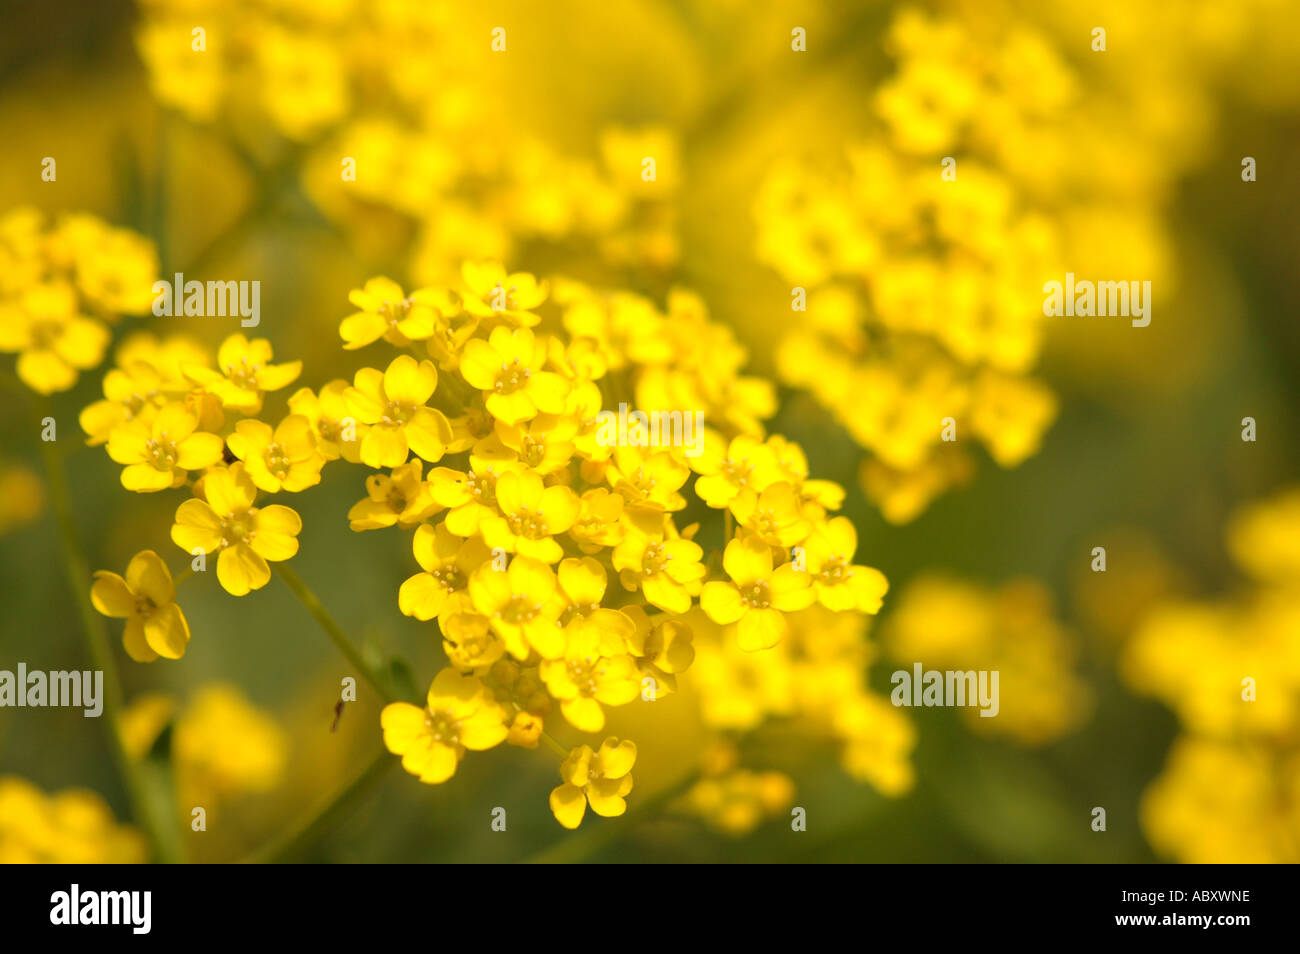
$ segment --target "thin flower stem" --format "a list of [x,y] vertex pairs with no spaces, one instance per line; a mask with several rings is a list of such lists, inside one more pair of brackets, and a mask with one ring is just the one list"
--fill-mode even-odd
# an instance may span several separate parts
[[371,668],[346,634],[303,580],[286,563],[275,563],[275,571],[318,623],[339,650],[387,704],[393,702],[395,698],[382,677]]
[[[153,805],[138,766],[127,751],[123,737],[121,716],[124,697],[116,664],[103,619],[95,611],[89,596],[92,581],[89,565],[79,544],[63,460],[55,442],[41,440],[40,449],[50,488],[50,497],[59,527],[67,581],[79,613],[84,641],[92,666],[103,674],[103,718],[109,740],[112,757],[127,794],[134,819],[144,829],[155,858],[164,863],[174,863],[180,859],[178,840],[168,826],[174,818],[173,806]],[[53,411],[47,402],[41,416],[53,416]]]
[[562,760],[567,759],[569,754],[568,750],[552,737],[549,733],[542,731],[541,738],[553,752],[560,756]]
[[284,863],[298,858],[314,843],[336,825],[348,813],[358,806],[372,789],[387,773],[398,760],[387,751],[382,749],[363,770],[322,803],[302,822],[268,845],[254,852],[244,860],[248,863]]

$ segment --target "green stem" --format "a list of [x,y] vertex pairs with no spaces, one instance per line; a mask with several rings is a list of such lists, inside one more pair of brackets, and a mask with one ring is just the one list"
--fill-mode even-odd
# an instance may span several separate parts
[[339,650],[387,704],[396,700],[381,676],[372,669],[346,634],[303,580],[285,563],[275,563],[275,571],[318,623]]
[[349,812],[359,804],[398,760],[385,749],[379,753],[362,771],[330,797],[322,802],[304,821],[267,846],[253,853],[244,860],[248,863],[284,863],[299,857],[323,835],[331,829]]
[[547,745],[554,752],[563,760],[568,759],[569,751],[565,748],[547,732],[542,731],[541,738]]
[[[113,760],[126,790],[133,816],[145,831],[156,859],[167,864],[179,860],[178,840],[175,836],[173,806],[155,804],[136,763],[125,748],[121,719],[124,697],[116,664],[103,619],[96,613],[89,596],[92,580],[88,563],[79,544],[63,460],[54,442],[41,440],[40,448],[50,487],[50,495],[60,532],[66,575],[80,618],[85,645],[93,668],[103,673],[103,716]],[[41,416],[53,416],[52,406],[47,401]]]

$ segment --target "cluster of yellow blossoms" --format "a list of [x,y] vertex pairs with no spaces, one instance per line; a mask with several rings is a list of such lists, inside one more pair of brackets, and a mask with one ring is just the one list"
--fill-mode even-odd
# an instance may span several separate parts
[[[1194,83],[1196,50],[1214,36],[1210,22],[1202,35],[1172,38],[1161,22],[1117,3],[1100,10],[1034,5],[992,18],[980,7],[953,3],[932,14],[907,6],[896,12],[883,44],[895,67],[874,92],[874,130],[825,161],[785,161],[772,170],[755,202],[759,256],[793,286],[807,290],[807,315],[793,325],[778,355],[782,379],[813,394],[868,453],[861,474],[864,490],[892,523],[912,520],[938,494],[969,477],[973,464],[961,445],[981,443],[998,465],[1012,468],[1035,453],[1057,412],[1057,399],[1045,385],[1031,376],[1047,331],[1041,287],[1066,272],[1148,277],[1162,298],[1173,290],[1169,243],[1160,215],[1175,177],[1202,154],[1204,104]],[[1171,47],[1179,50],[1175,64],[1143,62],[1152,46]],[[1102,23],[1111,30],[1106,52],[1091,50],[1092,29]]]
[[1075,672],[1077,640],[1053,615],[1051,598],[1045,586],[1034,579],[1018,578],[995,589],[932,574],[913,580],[900,595],[880,639],[893,658],[909,665],[920,660],[926,668],[997,671],[999,675],[999,707],[996,718],[981,718],[977,707],[962,710],[971,729],[988,735],[1002,735],[1026,746],[1042,745],[1080,727],[1092,713],[1092,691]]
[[[740,373],[746,353],[693,295],[674,290],[664,311],[635,294],[602,292],[562,278],[544,282],[493,263],[471,263],[456,285],[405,292],[389,279],[375,278],[350,296],[356,310],[339,324],[343,348],[357,351],[381,340],[401,351],[381,366],[288,395],[283,419],[263,421],[264,398],[296,381],[301,362],[276,363],[269,343],[232,334],[212,362],[183,340],[126,339],[105,382],[105,398],[82,415],[87,434],[123,466],[122,484],[141,493],[186,487],[192,495],[177,508],[171,536],[200,572],[214,555],[220,586],[238,597],[267,584],[270,563],[294,556],[302,523],[294,509],[258,498],[302,492],[318,483],[325,463],[342,459],[374,470],[348,519],[357,532],[396,526],[409,532],[417,572],[397,587],[396,606],[407,616],[437,623],[450,665],[433,679],[424,706],[395,701],[381,713],[385,742],[412,774],[431,784],[451,778],[465,752],[501,744],[536,747],[553,712],[583,734],[603,732],[607,709],[674,692],[679,675],[693,666],[700,672],[705,723],[723,732],[756,728],[768,715],[803,716],[843,743],[848,770],[895,794],[910,785],[911,725],[865,687],[864,616],[877,612],[888,585],[881,572],[854,562],[858,539],[851,521],[835,515],[843,488],[811,477],[802,449],[761,425],[775,407],[770,385]],[[166,565],[154,552],[136,555],[124,575],[99,572],[91,596],[102,613],[126,618],[125,648],[135,659],[179,658],[191,636]],[[569,752],[551,805],[562,824],[575,828],[588,804],[599,815],[622,813],[637,747],[613,738]],[[686,432],[635,430],[617,440],[599,415],[612,400],[705,422],[693,442]]]
[[107,804],[94,792],[82,789],[68,789],[48,795],[26,780],[12,776],[0,776],[0,864],[30,863],[61,864],[126,864],[141,863],[147,860],[147,845],[143,836],[131,826],[117,824]]
[[1175,740],[1164,770],[1142,797],[1141,819],[1148,838],[1156,851],[1184,862],[1294,863],[1300,859],[1300,607],[1300,488],[1291,488],[1269,500],[1243,509],[1228,526],[1228,551],[1251,581],[1234,596],[1215,600],[1166,600],[1152,609],[1139,626],[1121,658],[1121,673],[1132,687],[1161,701],[1178,715],[1183,733]]
[[0,353],[17,354],[16,370],[20,379],[34,391],[46,395],[71,389],[82,372],[100,365],[111,338],[109,326],[123,315],[146,313],[152,301],[151,286],[159,268],[152,243],[129,230],[111,227],[89,214],[67,214],[51,225],[42,212],[24,206],[0,216]]
[[[611,265],[638,263],[662,271],[677,261],[678,247],[671,197],[677,169],[676,139],[662,127],[603,129],[595,158],[566,156],[547,138],[520,124],[518,114],[504,105],[516,98],[497,74],[511,43],[508,34],[496,38],[479,11],[436,0],[393,0],[380,4],[352,2],[263,4],[241,0],[145,0],[136,42],[157,99],[197,122],[222,122],[236,137],[267,130],[308,147],[302,182],[320,209],[354,236],[359,246],[404,254],[413,239],[411,274],[422,283],[450,282],[463,259],[512,259],[526,242],[578,240]],[[655,158],[653,184],[642,178],[644,157]],[[523,8],[506,18],[513,25],[529,12]]]

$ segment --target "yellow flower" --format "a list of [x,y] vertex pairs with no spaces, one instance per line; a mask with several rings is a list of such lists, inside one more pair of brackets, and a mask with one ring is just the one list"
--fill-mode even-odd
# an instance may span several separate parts
[[451,533],[443,523],[434,527],[423,523],[415,532],[412,544],[413,553],[422,571],[404,581],[399,590],[399,607],[404,614],[425,621],[443,615],[446,610],[453,607],[453,597],[467,594],[471,577],[490,557],[488,549],[478,536],[465,541]]
[[486,520],[498,515],[495,491],[500,475],[522,469],[517,462],[491,462],[471,453],[469,471],[463,472],[444,467],[435,468],[430,472],[429,481],[434,498],[440,505],[451,508],[445,520],[448,529],[459,536],[469,537],[479,533],[481,524]]
[[618,817],[626,811],[626,797],[633,788],[633,779],[630,773],[635,762],[637,752],[635,744],[629,740],[620,741],[615,737],[608,737],[595,754],[586,744],[573,749],[559,769],[564,783],[552,791],[549,800],[551,809],[557,820],[568,829],[579,828],[589,802],[592,810],[603,817]]
[[232,595],[242,596],[265,585],[270,579],[269,561],[289,560],[298,550],[297,534],[301,531],[302,521],[295,511],[280,504],[254,508],[257,489],[240,462],[227,469],[214,469],[203,478],[200,489],[203,495],[183,502],[177,509],[171,539],[186,552],[218,553],[217,574],[222,587]]
[[70,788],[48,795],[24,779],[11,775],[0,775],[0,864],[36,863],[41,864],[108,864],[142,863],[148,860],[148,845],[143,835],[131,826],[118,824],[106,802],[97,794],[86,789]]
[[557,584],[554,573],[546,564],[526,556],[516,556],[505,571],[497,570],[491,561],[486,562],[475,571],[469,582],[469,593],[475,610],[489,619],[494,632],[503,639],[509,652],[520,661],[528,658],[531,648],[544,658],[553,659],[563,655],[566,641],[564,631],[558,626],[556,615],[558,609],[554,599]]
[[129,366],[111,369],[105,376],[103,382],[104,399],[93,403],[84,409],[79,416],[79,423],[88,436],[87,443],[90,447],[106,443],[115,428],[132,420],[149,410],[154,409],[162,388],[162,379],[153,367],[143,362],[133,362]]
[[181,608],[175,603],[175,588],[168,567],[153,550],[145,550],[134,556],[128,565],[125,578],[109,571],[96,571],[91,591],[91,600],[97,611],[106,616],[127,619],[123,637],[124,647],[131,658],[141,662],[151,662],[160,657],[177,659],[183,656],[190,638],[190,629]]
[[572,439],[578,427],[572,419],[551,414],[540,414],[526,424],[509,425],[502,422],[497,422],[493,437],[512,452],[521,463],[543,477],[559,472],[566,472],[575,449]]
[[544,302],[547,296],[547,287],[545,282],[539,284],[532,274],[524,273],[507,274],[503,266],[493,262],[466,262],[462,267],[462,277],[469,291],[464,297],[464,308],[478,318],[499,318],[518,326],[529,327],[537,325],[541,319],[531,311]]
[[223,683],[212,683],[201,686],[174,722],[172,751],[175,767],[178,799],[182,805],[207,805],[210,811],[215,804],[247,794],[268,792],[281,783],[289,756],[290,741],[285,732],[272,716],[250,702],[237,687]]
[[743,490],[730,502],[730,507],[741,526],[750,531],[765,544],[780,548],[788,548],[803,541],[811,530],[811,525],[805,515],[802,502],[791,483],[782,481],[772,484],[757,494],[752,488]]
[[618,446],[613,453],[614,464],[606,470],[606,478],[612,488],[626,499],[628,505],[644,509],[674,511],[685,509],[686,498],[678,492],[690,476],[690,469],[675,457],[673,453],[637,446]]
[[263,338],[249,340],[242,334],[234,334],[226,339],[219,348],[217,357],[218,369],[214,370],[198,364],[186,364],[181,368],[185,376],[218,398],[226,409],[235,410],[248,415],[257,415],[261,410],[264,393],[278,390],[292,383],[299,376],[302,366],[301,360],[272,365],[273,350],[268,340]]
[[436,784],[446,781],[453,775],[466,750],[480,751],[492,748],[507,738],[506,711],[489,698],[481,681],[477,677],[461,675],[453,669],[443,669],[430,685],[425,708],[402,702],[388,704],[381,712],[381,721],[385,745],[394,754],[401,756],[404,769],[425,783]]
[[16,367],[19,378],[36,392],[46,395],[73,388],[80,372],[95,367],[102,361],[110,336],[108,330],[99,322],[80,315],[75,290],[63,281],[30,286],[18,300],[0,304],[0,352],[19,354]]
[[724,568],[733,582],[711,582],[704,584],[699,604],[709,618],[720,624],[738,623],[737,634],[740,647],[750,652],[773,647],[784,637],[788,626],[784,613],[806,608],[816,598],[808,573],[797,571],[788,563],[773,570],[772,548],[756,536],[751,535],[729,541],[724,552]]
[[642,674],[653,679],[658,696],[677,689],[676,675],[689,669],[695,658],[692,629],[680,619],[665,615],[650,616],[639,606],[624,607],[621,613],[633,621],[633,625],[625,641]]
[[221,436],[197,431],[199,417],[182,404],[172,403],[152,415],[152,421],[136,418],[113,429],[109,438],[107,449],[109,455],[115,462],[126,465],[121,475],[121,483],[126,489],[141,492],[157,491],[182,485],[186,480],[188,471],[205,469],[222,462],[224,446]]
[[581,510],[579,516],[570,530],[570,535],[584,553],[595,553],[606,547],[617,546],[624,538],[626,530],[622,520],[625,498],[604,488],[596,488],[584,492],[581,497]]
[[349,295],[349,302],[360,310],[342,321],[339,330],[346,350],[357,350],[381,338],[398,347],[406,347],[414,341],[424,341],[433,336],[445,316],[453,315],[461,309],[449,292],[432,289],[420,289],[407,296],[399,285],[383,276],[368,281],[363,289],[353,290]]
[[641,590],[648,602],[670,613],[681,614],[689,610],[693,593],[698,592],[698,583],[707,572],[700,560],[703,555],[703,548],[691,541],[678,538],[666,538],[662,532],[648,531],[648,527],[632,524],[627,527],[625,537],[615,548],[612,555],[613,567],[620,571],[620,581],[628,591]]
[[723,449],[721,437],[715,431],[706,431],[703,453],[689,462],[690,468],[700,475],[695,484],[695,493],[711,508],[726,508],[744,489],[761,490],[780,478],[772,449],[756,438],[745,435],[736,436]]
[[500,548],[509,553],[518,553],[551,565],[558,562],[564,554],[553,535],[565,533],[573,524],[582,508],[579,499],[570,488],[560,485],[545,487],[541,477],[529,471],[503,474],[496,483],[496,501],[503,515],[486,517],[481,523],[483,538],[490,548]]
[[415,459],[399,467],[393,468],[391,475],[373,474],[366,478],[367,497],[353,506],[348,513],[351,529],[358,532],[398,525],[409,529],[443,509],[433,498],[428,483],[422,479],[423,462]]
[[318,452],[309,420],[304,415],[291,414],[274,429],[260,420],[246,419],[236,424],[236,431],[226,439],[231,452],[245,463],[246,472],[258,488],[269,493],[298,492],[320,483],[320,473],[326,459]]
[[460,365],[460,373],[468,383],[482,392],[487,410],[499,420],[511,425],[532,419],[540,412],[559,414],[564,411],[568,384],[560,374],[541,370],[546,365],[547,349],[545,342],[536,338],[529,328],[512,329],[500,325],[492,331],[487,341],[475,338],[466,343]]
[[882,573],[874,568],[851,564],[857,545],[856,529],[847,517],[838,517],[816,528],[804,545],[807,574],[811,575],[818,602],[831,611],[855,610],[872,614],[878,612],[889,583]]
[[371,425],[361,443],[360,460],[370,467],[397,467],[405,463],[411,451],[430,463],[441,459],[452,436],[450,424],[443,413],[426,405],[436,390],[437,370],[431,361],[416,362],[410,355],[401,355],[394,359],[383,372],[365,367],[356,373],[353,387],[346,392],[349,407],[358,421]]
[[468,612],[452,612],[438,623],[444,632],[443,649],[453,667],[459,670],[481,670],[491,666],[503,658],[506,651],[504,643],[492,630],[488,619],[476,613]]
[[538,672],[553,697],[560,701],[562,713],[573,726],[584,732],[597,732],[604,728],[605,716],[601,704],[614,706],[623,705],[635,699],[640,691],[639,672],[633,658],[623,650],[621,634],[604,627],[599,619],[588,618],[569,630],[562,658],[543,659]]
[[332,381],[323,386],[318,395],[309,388],[301,388],[288,399],[290,412],[306,417],[312,426],[318,452],[328,461],[341,458],[351,463],[360,462],[360,435],[364,436],[365,426],[358,423],[351,413],[346,397],[349,384],[342,379]]

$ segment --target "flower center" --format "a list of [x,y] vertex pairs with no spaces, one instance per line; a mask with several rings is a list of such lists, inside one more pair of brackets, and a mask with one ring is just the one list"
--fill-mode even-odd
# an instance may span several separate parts
[[523,594],[514,594],[502,608],[499,613],[500,618],[509,625],[522,625],[528,623],[538,615],[540,608],[536,603]]
[[434,711],[426,709],[425,724],[428,731],[434,741],[449,747],[456,746],[459,742],[459,722],[454,720],[444,711]]
[[233,383],[246,390],[257,390],[257,373],[260,369],[260,365],[254,364],[250,365],[247,358],[241,358],[238,365],[231,364],[225,366],[224,371],[227,378]]
[[835,585],[845,582],[853,576],[853,570],[847,559],[840,554],[826,561],[818,575],[819,580],[828,585]]
[[404,424],[409,420],[414,411],[414,406],[406,403],[389,400],[385,406],[381,422],[387,424]]
[[644,576],[651,577],[663,571],[667,562],[672,556],[666,552],[662,543],[652,542],[645,547],[642,558],[642,568]]
[[379,313],[387,322],[390,327],[394,327],[409,315],[412,301],[409,297],[397,302],[386,301],[380,306]]
[[504,395],[512,394],[526,387],[531,372],[529,368],[520,364],[519,358],[515,358],[511,362],[502,364],[495,381],[494,388],[496,393]]
[[760,580],[749,585],[738,587],[742,600],[748,608],[763,609],[770,607],[770,584],[765,580]]
[[267,446],[264,453],[264,460],[268,470],[278,479],[283,480],[287,477],[290,469],[290,462],[282,445],[274,442]]
[[157,469],[163,471],[173,470],[178,456],[175,444],[164,436],[160,438],[149,438],[146,442],[146,451],[153,466]]
[[443,588],[449,592],[459,591],[465,587],[465,580],[460,568],[454,565],[435,568],[430,574]]
[[506,520],[513,534],[535,540],[546,538],[549,534],[546,522],[543,515],[540,511],[533,513],[528,507],[521,507],[517,513],[508,514]]
[[251,541],[256,533],[255,522],[254,518],[256,511],[251,509],[233,514],[223,519],[223,546],[232,546],[237,544]]

